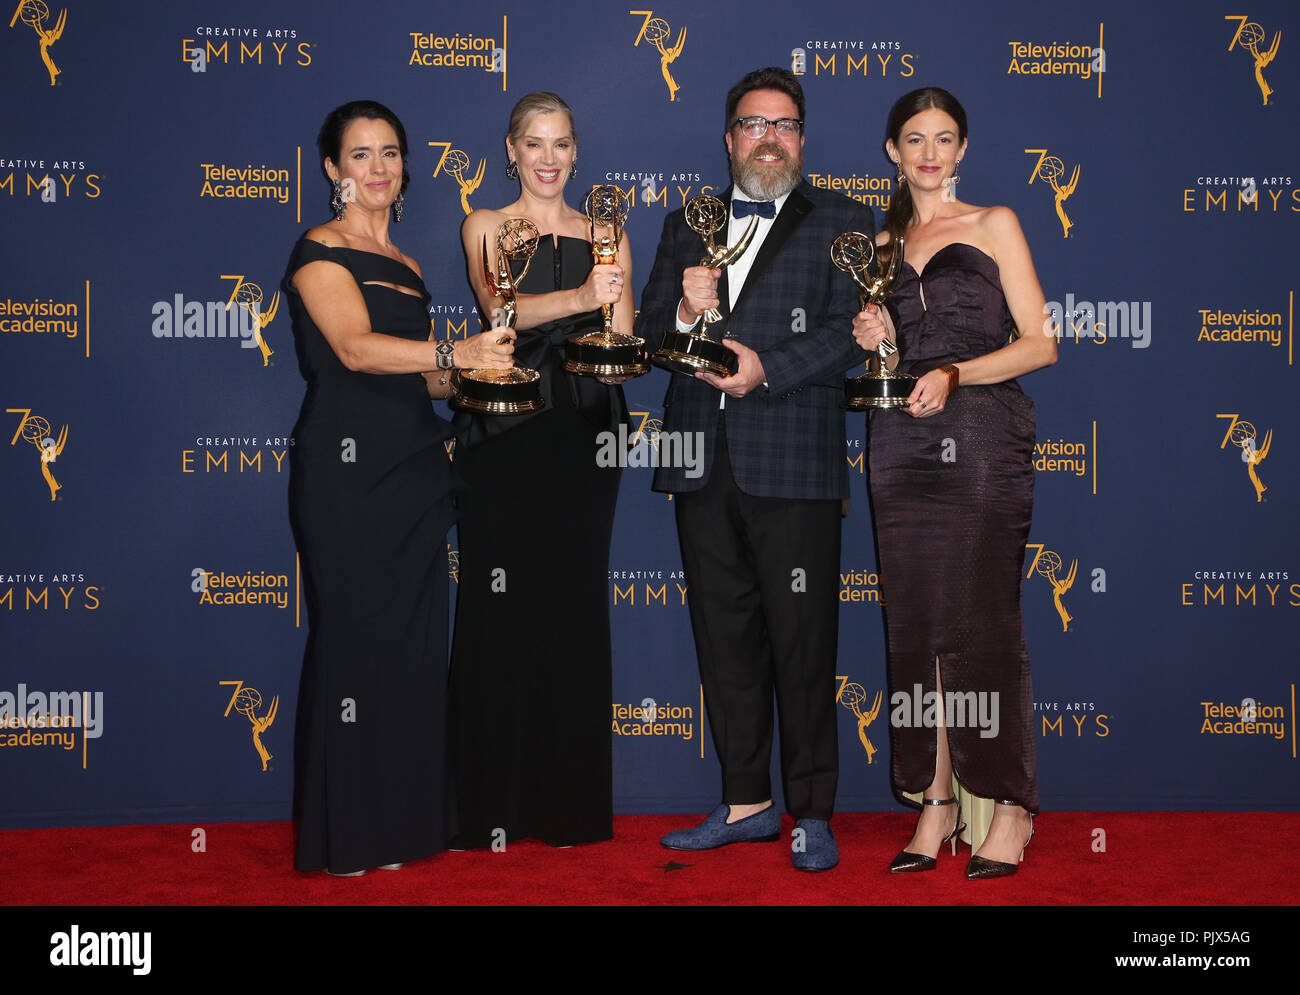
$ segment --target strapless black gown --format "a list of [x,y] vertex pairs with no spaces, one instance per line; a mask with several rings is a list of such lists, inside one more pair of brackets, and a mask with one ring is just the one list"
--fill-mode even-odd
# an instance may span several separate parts
[[[291,448],[290,514],[301,563],[310,626],[297,707],[295,809],[298,825],[296,869],[347,872],[424,857],[444,850],[446,835],[445,702],[449,584],[445,537],[454,518],[452,468],[446,455],[452,427],[434,412],[421,374],[375,375],[348,371],[336,357],[289,282],[305,264],[321,259],[344,267],[358,284],[375,331],[423,342],[429,336],[428,293],[419,277],[402,263],[374,253],[328,246],[303,238],[293,252],[283,287],[291,310],[299,367],[308,385]],[[416,291],[417,297],[369,281],[392,283]]]
[[[612,838],[611,662],[608,565],[620,470],[596,465],[597,435],[617,428],[627,416],[622,389],[563,371],[563,343],[568,336],[600,329],[601,313],[594,310],[519,332],[515,362],[541,371],[545,409],[525,416],[456,415],[456,465],[469,487],[459,521],[459,580],[449,693],[450,748],[459,832],[452,845],[467,849],[531,837],[557,844],[587,843]],[[581,286],[592,268],[591,244],[582,239],[544,235],[520,290],[533,295]]]
[[[875,411],[869,416],[870,484],[887,633],[889,693],[933,693],[937,656],[944,692],[996,694],[997,735],[983,736],[974,715],[947,733],[956,777],[975,795],[1014,801],[1034,813],[1038,806],[1031,681],[1021,613],[1020,592],[1032,510],[1035,416],[1033,403],[1013,380],[991,386],[961,386],[938,416],[916,419],[900,411]],[[994,260],[969,244],[953,243],[936,252],[920,275],[908,265],[890,302],[898,317],[899,372],[920,376],[944,363],[971,359],[1003,347],[1014,327]],[[891,722],[892,778],[894,792],[922,792],[934,779],[936,729]]]

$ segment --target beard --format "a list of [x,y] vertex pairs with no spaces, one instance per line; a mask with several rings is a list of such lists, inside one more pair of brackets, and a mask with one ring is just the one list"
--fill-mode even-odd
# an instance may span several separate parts
[[[774,200],[788,193],[796,187],[802,178],[802,152],[796,151],[792,158],[782,146],[771,143],[764,143],[754,148],[747,159],[741,160],[732,159],[732,177],[735,184],[746,196],[759,201]],[[783,157],[773,162],[757,162],[755,156],[772,153]]]

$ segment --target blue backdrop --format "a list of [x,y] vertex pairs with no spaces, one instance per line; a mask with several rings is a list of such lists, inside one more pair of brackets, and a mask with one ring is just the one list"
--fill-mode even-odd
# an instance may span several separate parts
[[[880,147],[887,108],[917,85],[944,85],[966,104],[971,129],[960,194],[974,204],[1010,204],[1022,220],[1046,295],[1066,320],[1059,365],[1023,379],[1038,406],[1037,503],[1022,595],[1039,712],[1041,797],[1044,808],[1295,809],[1295,622],[1300,604],[1293,336],[1300,164],[1295,10],[1283,2],[1083,5],[929,3],[922,9],[728,0],[633,11],[602,4],[470,5],[392,0],[377,17],[351,3],[227,0],[196,14],[162,1],[10,3],[14,21],[0,24],[0,252],[0,442],[0,761],[0,826],[288,818],[294,701],[306,627],[286,500],[290,435],[303,392],[279,280],[298,233],[330,216],[313,140],[328,109],[361,96],[391,105],[408,127],[412,183],[395,240],[423,265],[440,336],[463,336],[479,327],[457,234],[466,209],[511,201],[502,140],[510,107],[530,90],[555,89],[574,106],[581,150],[575,202],[592,182],[616,182],[635,198],[628,224],[640,291],[667,211],[728,181],[722,136],[724,92],[747,70],[772,63],[799,71],[808,97],[806,175],[884,210],[894,174]],[[702,710],[671,507],[643,468],[625,471],[610,569],[615,675],[611,719],[619,811],[702,811],[716,803],[719,777]],[[864,474],[864,417],[850,415],[845,450],[855,482],[842,563],[840,809],[888,808],[888,703],[871,716],[884,682],[881,616]],[[648,456],[668,376],[657,370],[625,387]],[[265,349],[258,349],[245,304],[259,305]]]

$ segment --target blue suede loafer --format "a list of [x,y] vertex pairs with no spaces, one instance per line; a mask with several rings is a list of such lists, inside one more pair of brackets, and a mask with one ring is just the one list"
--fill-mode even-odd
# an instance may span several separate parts
[[713,849],[733,843],[746,842],[770,842],[778,839],[780,831],[780,815],[774,804],[755,814],[730,824],[726,821],[729,814],[729,805],[724,803],[717,808],[698,826],[671,832],[662,837],[661,842],[663,846],[671,849],[692,851]]
[[799,819],[796,823],[796,830],[804,830],[802,851],[793,852],[793,865],[796,869],[810,871],[825,871],[833,868],[839,863],[839,850],[827,820],[811,819]]

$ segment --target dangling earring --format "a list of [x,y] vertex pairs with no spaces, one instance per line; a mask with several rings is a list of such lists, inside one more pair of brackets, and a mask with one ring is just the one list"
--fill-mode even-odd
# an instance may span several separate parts
[[394,220],[399,223],[402,221],[404,205],[404,195],[400,193],[393,203]]
[[954,169],[949,182],[954,186],[961,181],[957,171],[960,164],[960,158],[954,162]]
[[342,198],[340,181],[335,178],[332,182],[333,193],[331,201],[331,207],[336,221],[341,221],[345,219],[346,205]]
[[576,153],[569,172],[570,179],[576,177],[577,173],[577,158]]
[[518,179],[518,169],[516,161],[508,156],[507,166],[505,168],[505,174],[509,180],[514,180]]
[[898,168],[897,181],[900,185],[906,182],[906,178],[901,168],[901,164],[899,160],[895,160],[894,164]]

